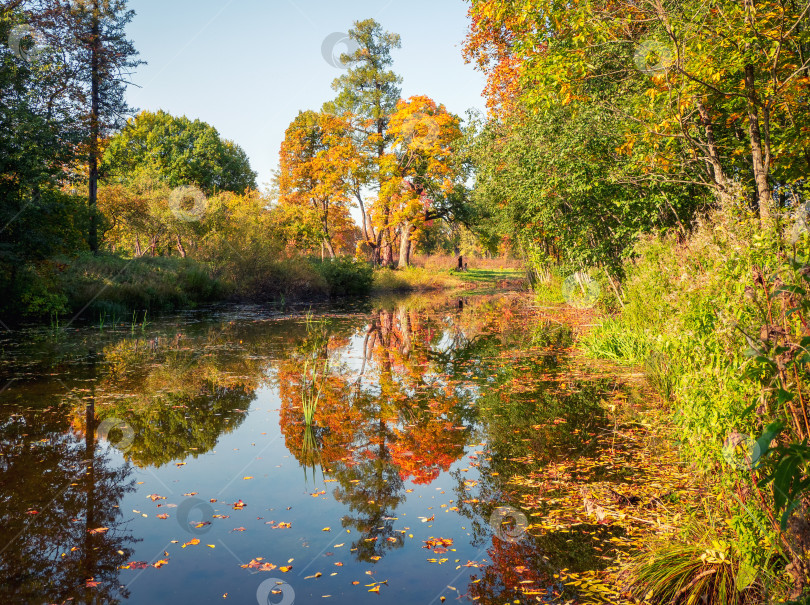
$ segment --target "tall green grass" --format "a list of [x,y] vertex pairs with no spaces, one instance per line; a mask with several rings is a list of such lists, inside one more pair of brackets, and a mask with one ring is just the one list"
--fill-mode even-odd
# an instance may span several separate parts
[[[743,569],[754,569],[759,577],[778,577],[794,555],[783,549],[764,546],[779,544],[784,537],[770,520],[773,503],[766,497],[752,497],[757,491],[755,474],[728,461],[723,445],[732,434],[756,436],[770,420],[759,385],[746,377],[748,343],[739,328],[762,325],[756,304],[747,293],[755,267],[767,267],[772,271],[786,263],[784,251],[789,244],[775,231],[763,230],[757,218],[751,215],[743,201],[719,209],[698,221],[686,242],[674,235],[648,236],[636,245],[633,259],[625,263],[621,313],[608,312],[582,343],[589,355],[643,368],[649,382],[668,400],[686,463],[705,475],[706,499],[716,514],[727,520],[723,535],[734,555],[729,562],[707,566],[697,550],[707,547],[695,534],[658,545],[652,552],[637,559],[629,570],[640,587],[640,598],[652,591],[651,603],[701,603],[705,594],[711,603],[752,603],[749,596],[734,589]],[[796,245],[798,254],[807,259],[810,243],[805,235]],[[775,602],[788,593],[777,581],[768,601]],[[710,531],[695,518],[691,519],[706,533]]]

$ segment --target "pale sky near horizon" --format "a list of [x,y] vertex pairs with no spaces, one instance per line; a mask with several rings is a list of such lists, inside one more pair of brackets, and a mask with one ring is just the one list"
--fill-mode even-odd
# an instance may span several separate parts
[[137,70],[127,94],[130,105],[142,110],[161,110],[210,123],[225,137],[245,148],[262,189],[278,164],[278,151],[286,128],[301,109],[319,109],[323,102],[335,97],[330,83],[344,71],[332,65],[322,55],[323,42],[331,33],[348,31],[354,21],[373,18],[402,37],[402,48],[393,52],[394,70],[403,77],[402,96],[426,94],[463,118],[467,108],[485,109],[481,93],[485,84],[483,75],[464,63],[460,50],[468,25],[466,0],[413,0],[406,2],[359,0],[165,0],[130,0],[129,6],[138,13],[126,31],[146,64]]

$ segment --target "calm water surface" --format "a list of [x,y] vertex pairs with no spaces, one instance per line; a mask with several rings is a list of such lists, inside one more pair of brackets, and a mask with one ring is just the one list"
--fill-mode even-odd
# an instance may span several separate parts
[[[602,446],[593,436],[608,423],[599,404],[606,384],[585,380],[562,397],[551,386],[565,367],[571,332],[559,324],[538,324],[523,295],[507,294],[464,299],[416,299],[368,302],[355,309],[322,309],[311,316],[256,308],[198,311],[161,318],[145,325],[102,324],[6,332],[0,343],[0,603],[284,603],[442,603],[559,602],[562,588],[553,576],[561,569],[598,569],[606,553],[593,538],[555,532],[529,535],[510,478],[530,467],[592,453]],[[310,425],[305,424],[304,406],[318,405]]]

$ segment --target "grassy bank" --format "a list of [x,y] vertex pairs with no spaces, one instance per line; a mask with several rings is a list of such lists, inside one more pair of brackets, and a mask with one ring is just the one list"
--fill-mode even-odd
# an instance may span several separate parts
[[418,292],[442,290],[476,291],[480,290],[487,291],[495,289],[519,289],[526,286],[525,272],[519,269],[473,269],[463,272],[452,270],[413,266],[403,270],[381,269],[375,270],[372,290],[376,293],[407,292]]
[[15,308],[4,309],[4,319],[19,317],[57,321],[66,317],[83,317],[87,319],[128,317],[134,312],[160,313],[220,301],[249,302],[271,302],[305,300],[324,300],[334,297],[367,294],[370,290],[374,272],[370,266],[346,258],[331,262],[307,258],[281,259],[247,259],[239,257],[230,262],[215,265],[178,257],[149,257],[127,258],[111,254],[87,254],[71,258],[65,257],[24,267],[17,278],[22,294],[19,299],[22,303]]
[[321,301],[336,297],[405,292],[450,291],[469,291],[483,289],[515,289],[523,283],[522,273],[513,269],[476,269],[461,273],[433,268],[411,267],[404,270],[374,269],[368,264],[344,258],[333,261],[304,257],[290,258],[250,257],[234,254],[220,262],[211,263],[175,256],[129,258],[112,254],[88,254],[66,257],[25,266],[15,279],[21,293],[16,299],[22,302],[15,308],[1,309],[4,322],[10,322],[17,317],[57,321],[80,316],[88,319],[129,317],[135,312],[161,313],[221,301],[264,303],[295,301]]
[[810,332],[806,318],[810,309],[808,253],[810,249],[807,232],[774,225],[764,229],[743,204],[717,212],[697,224],[689,237],[648,237],[636,246],[634,261],[627,263],[621,313],[607,313],[583,342],[589,355],[644,368],[649,381],[669,403],[669,415],[685,458],[703,478],[707,492],[701,506],[686,510],[676,532],[652,543],[628,568],[635,596],[649,603],[766,603],[808,598],[808,562],[810,558],[810,520],[808,516],[809,409],[805,393],[810,389]]

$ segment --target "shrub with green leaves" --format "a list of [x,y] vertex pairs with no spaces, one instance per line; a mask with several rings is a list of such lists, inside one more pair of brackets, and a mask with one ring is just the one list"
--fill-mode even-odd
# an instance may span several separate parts
[[354,296],[367,294],[370,292],[373,280],[373,269],[370,264],[350,258],[339,257],[335,259],[314,263],[315,270],[326,280],[330,296]]
[[[644,367],[650,381],[671,403],[672,417],[679,429],[685,460],[709,475],[714,511],[727,519],[727,538],[732,545],[739,567],[768,582],[771,593],[796,598],[807,585],[806,552],[779,519],[788,511],[801,511],[794,525],[807,523],[807,463],[800,443],[809,433],[805,419],[810,380],[810,356],[802,352],[810,342],[810,333],[802,306],[810,297],[801,271],[810,258],[810,242],[805,234],[793,244],[775,227],[765,229],[742,202],[721,208],[698,222],[688,239],[666,236],[645,236],[635,247],[633,260],[626,263],[622,314],[604,319],[584,341],[591,355]],[[639,578],[672,571],[659,555],[634,570]],[[788,428],[769,451],[766,428],[781,420]],[[697,581],[698,569],[682,574]]]

